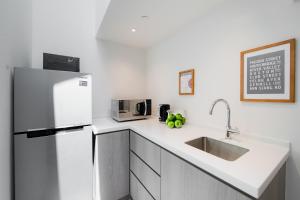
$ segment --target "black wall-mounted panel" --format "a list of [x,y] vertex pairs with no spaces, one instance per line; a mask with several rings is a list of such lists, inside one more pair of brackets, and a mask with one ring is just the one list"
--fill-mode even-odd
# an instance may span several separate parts
[[43,56],[43,69],[51,70],[70,71],[75,72],[79,72],[80,70],[80,60],[79,58],[66,56],[44,53]]

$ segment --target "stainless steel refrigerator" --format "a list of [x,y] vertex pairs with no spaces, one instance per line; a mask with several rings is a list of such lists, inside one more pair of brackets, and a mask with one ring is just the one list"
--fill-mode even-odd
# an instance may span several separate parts
[[93,180],[92,175],[93,171],[92,156],[92,131],[91,127],[92,119],[92,85],[91,75],[81,73],[25,68],[16,68],[14,72],[14,152],[15,200],[91,200],[92,196]]

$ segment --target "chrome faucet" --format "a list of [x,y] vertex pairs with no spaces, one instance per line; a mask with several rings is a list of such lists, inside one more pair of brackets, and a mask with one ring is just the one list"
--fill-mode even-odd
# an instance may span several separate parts
[[227,117],[226,134],[226,139],[230,139],[231,138],[231,134],[238,134],[240,133],[238,129],[233,129],[231,126],[231,119],[230,112],[231,114],[229,103],[224,99],[218,99],[214,101],[210,109],[209,114],[211,115],[213,114],[213,110],[215,106],[218,102],[222,102],[226,105],[227,111]]

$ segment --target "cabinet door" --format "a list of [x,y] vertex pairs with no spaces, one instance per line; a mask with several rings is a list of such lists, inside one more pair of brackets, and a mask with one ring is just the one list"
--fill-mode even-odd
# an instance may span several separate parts
[[183,160],[164,150],[162,150],[161,169],[161,199],[164,200],[230,200],[252,200],[248,197],[216,179],[199,169],[191,165]]
[[131,130],[130,139],[130,147],[131,151],[132,151],[146,162],[156,173],[160,174],[160,150],[161,148],[155,144],[139,135],[132,131]]
[[94,179],[95,194],[96,200],[118,200],[129,196],[129,130],[124,130],[126,131],[122,131],[104,134],[98,135],[96,136],[94,169],[95,177],[94,175],[95,181]]

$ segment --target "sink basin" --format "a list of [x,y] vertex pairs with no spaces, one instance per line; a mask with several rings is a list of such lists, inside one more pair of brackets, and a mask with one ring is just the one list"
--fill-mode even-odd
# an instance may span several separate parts
[[250,150],[241,147],[223,142],[207,137],[202,137],[187,142],[185,143],[196,148],[223,159],[226,160],[230,161],[234,161],[249,151]]

